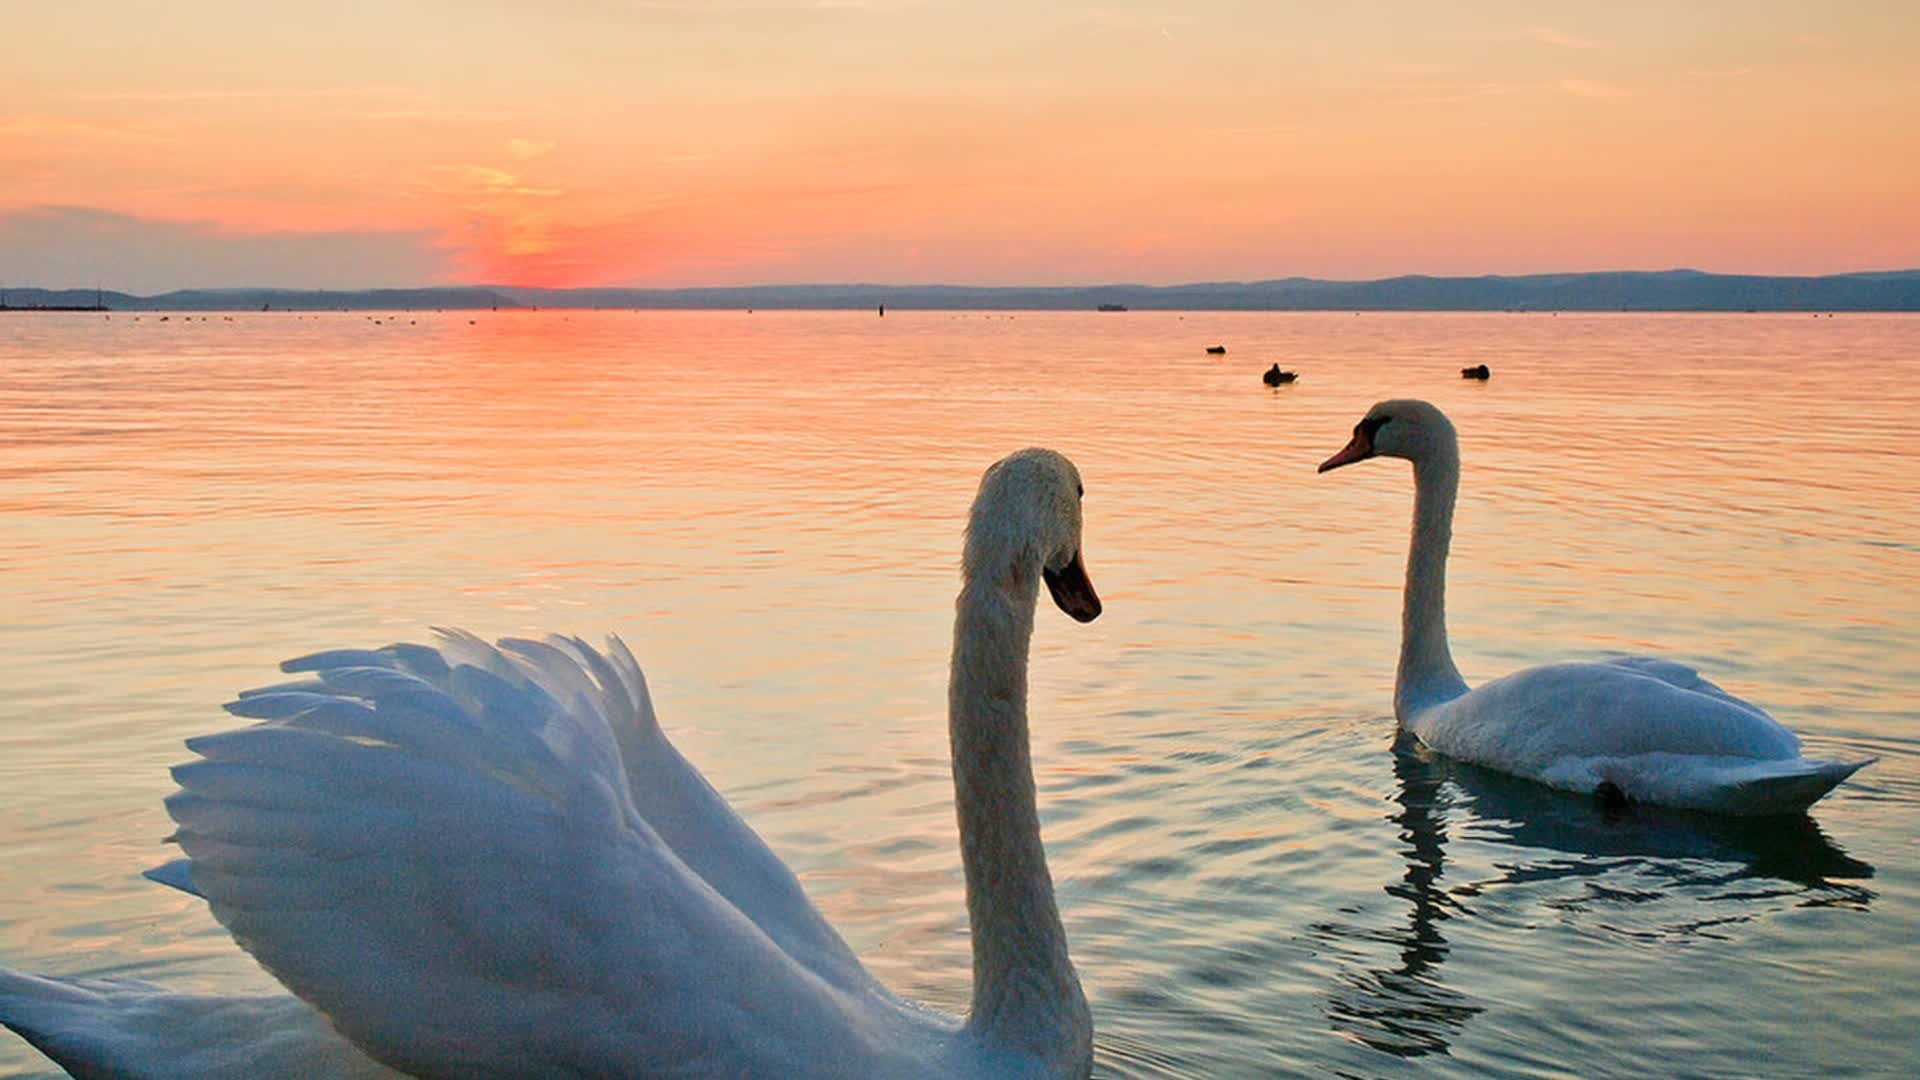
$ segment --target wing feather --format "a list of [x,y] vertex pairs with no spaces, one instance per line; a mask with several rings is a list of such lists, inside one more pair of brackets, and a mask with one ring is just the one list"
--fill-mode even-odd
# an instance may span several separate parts
[[182,789],[166,801],[190,864],[161,871],[207,897],[215,914],[246,950],[371,1055],[421,1076],[655,1075],[682,1071],[769,1074],[796,1060],[832,1060],[860,1041],[860,998],[836,990],[681,860],[638,811],[620,737],[652,716],[637,669],[622,645],[605,658],[577,641],[510,642],[504,651],[455,632],[438,664],[420,646],[318,653],[284,666],[316,674],[318,683],[240,698],[231,709],[266,722],[188,741],[201,758],[174,770]]
[[461,661],[543,690],[548,697],[564,700],[582,720],[609,729],[638,812],[660,838],[689,867],[804,966],[839,986],[868,990],[878,986],[834,929],[820,916],[794,874],[695,767],[671,743],[655,717],[645,677],[630,650],[617,636],[609,636],[604,654],[577,637],[550,636],[543,641],[508,639],[497,649],[468,633],[450,638]]
[[[610,635],[607,640],[609,661],[617,670],[630,698],[635,702],[638,722],[655,733],[661,731],[653,711],[647,682],[640,666],[629,649],[619,637]],[[583,642],[580,647],[586,648]]]

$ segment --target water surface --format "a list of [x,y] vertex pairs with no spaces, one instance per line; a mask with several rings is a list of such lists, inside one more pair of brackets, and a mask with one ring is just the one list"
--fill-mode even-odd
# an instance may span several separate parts
[[[894,313],[598,313],[6,316],[0,326],[0,963],[63,974],[131,974],[205,991],[271,987],[195,901],[137,878],[168,853],[162,800],[183,738],[228,724],[216,705],[288,656],[334,645],[377,645],[451,623],[488,635],[618,631],[648,668],[662,722],[788,862],[866,962],[901,991],[955,1009],[968,999],[969,960],[946,755],[944,683],[960,531],[981,468],[1030,443],[1066,451],[1086,475],[1086,557],[1108,613],[1086,628],[1045,610],[1035,640],[1032,711],[1046,838],[1075,956],[1096,1012],[1099,1075],[1911,1075],[1920,1065],[1920,662],[1919,319],[1896,316],[1772,316]],[[1822,756],[1882,758],[1803,819],[1740,823],[1640,810],[1610,816],[1583,800],[1393,749],[1390,701],[1411,483],[1403,463],[1377,462],[1315,476],[1372,400],[1423,395],[1451,412],[1464,443],[1449,606],[1456,657],[1470,682],[1549,660],[1658,650],[1771,710]],[[0,1039],[0,1076],[44,1075],[45,1059]],[[1258,378],[1273,361],[1303,374],[1276,391]],[[1483,361],[1494,379],[1464,383],[1456,369]]]

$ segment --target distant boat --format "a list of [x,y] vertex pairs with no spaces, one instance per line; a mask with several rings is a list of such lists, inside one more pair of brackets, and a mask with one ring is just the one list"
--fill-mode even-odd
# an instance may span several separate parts
[[1460,369],[1462,379],[1486,381],[1490,378],[1490,370],[1485,363]]
[[1208,346],[1205,351],[1210,355],[1224,355],[1227,350],[1224,345]]
[[1267,386],[1276,387],[1294,382],[1298,376],[1296,372],[1281,370],[1276,362],[1263,375],[1263,381]]
[[1096,306],[1096,310],[1100,312],[1124,312],[1129,309],[1126,305],[1111,303],[1103,303]]

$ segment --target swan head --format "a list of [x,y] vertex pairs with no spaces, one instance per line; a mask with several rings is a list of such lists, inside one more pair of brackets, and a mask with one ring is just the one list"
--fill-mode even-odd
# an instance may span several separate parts
[[1033,448],[1011,454],[986,469],[971,509],[962,572],[969,578],[1016,583],[1030,578],[1037,568],[1057,606],[1079,622],[1090,622],[1101,614],[1102,606],[1085,569],[1081,551],[1081,501],[1085,491],[1079,473],[1071,461],[1055,451]]
[[1436,406],[1421,400],[1400,399],[1377,402],[1354,427],[1352,437],[1344,448],[1320,464],[1319,473],[1377,456],[1400,457],[1417,463],[1454,451],[1458,439],[1450,421]]

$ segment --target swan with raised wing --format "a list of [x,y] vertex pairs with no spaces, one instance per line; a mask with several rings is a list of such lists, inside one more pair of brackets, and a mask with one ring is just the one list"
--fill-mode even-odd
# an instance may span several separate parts
[[228,709],[260,724],[188,741],[200,758],[173,771],[182,789],[166,801],[185,856],[150,875],[203,897],[237,942],[298,997],[230,998],[182,996],[139,981],[52,980],[0,971],[0,1019],[77,1076],[152,1077],[289,1075],[467,1077],[612,1076],[1087,1076],[1091,1066],[1092,1020],[1068,950],[1042,846],[1026,716],[1027,664],[1040,584],[1069,616],[1086,623],[1102,611],[1081,560],[1080,476],[1064,456],[1030,449],[1000,460],[983,476],[967,526],[949,686],[950,744],[973,955],[972,1010],[952,1018],[902,999],[878,983],[806,898],[795,877],[660,731],[639,666],[616,638],[603,653],[572,637],[498,644],[447,631],[440,644],[320,653],[282,665],[303,678],[241,695]]
[[1453,425],[1437,407],[1420,400],[1392,400],[1376,403],[1355,427],[1349,444],[1318,467],[1323,472],[1374,457],[1398,457],[1412,462],[1416,489],[1394,704],[1398,726],[1434,750],[1468,762],[1614,802],[1640,802],[1733,814],[1791,813],[1803,810],[1870,761],[1838,762],[1802,758],[1798,739],[1758,707],[1732,696],[1683,664],[1644,656],[1552,664],[1524,670],[1469,689],[1449,654],[1444,607],[1445,575],[1460,468],[1458,441]]

